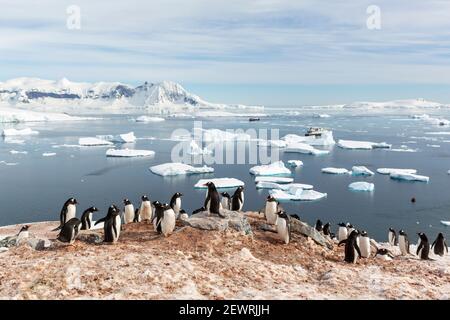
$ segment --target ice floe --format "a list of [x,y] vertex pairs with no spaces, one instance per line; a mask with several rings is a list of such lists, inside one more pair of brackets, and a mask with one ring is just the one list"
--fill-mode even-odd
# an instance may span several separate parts
[[322,168],[321,171],[322,173],[333,174],[349,174],[350,172],[350,171],[344,168],[326,167],[327,168]]
[[30,110],[23,110],[15,108],[7,107],[0,106],[0,123],[7,123],[30,122],[37,122],[60,121],[73,121],[86,120],[87,118],[76,117],[61,113],[39,112],[34,111]]
[[225,131],[218,129],[203,129],[202,131],[203,137],[203,141],[210,142],[234,141],[247,141],[251,140],[251,136],[248,134],[244,133],[240,133],[232,131]]
[[13,154],[28,154],[28,152],[26,151],[20,151],[14,150],[10,150],[10,153]]
[[441,220],[441,222],[440,220],[441,224],[448,226],[450,226],[450,221],[445,221]]
[[369,192],[373,191],[375,186],[374,185],[373,183],[365,182],[354,182],[350,184],[349,185],[349,189],[353,190],[354,191],[365,191]]
[[294,167],[299,167],[303,166],[303,162],[300,160],[288,160],[287,162],[289,166]]
[[211,179],[201,179],[196,183],[194,187],[197,188],[206,189],[207,187],[205,184],[208,182],[213,182],[217,189],[218,188],[233,188],[246,185],[244,183],[244,182],[238,179],[234,178],[215,178]]
[[332,131],[325,131],[319,136],[312,135],[308,136],[303,136],[295,134],[289,134],[281,138],[281,139],[285,141],[289,144],[287,145],[298,143],[304,143],[313,146],[330,146],[335,144],[335,140],[334,140]]
[[392,173],[401,173],[414,174],[418,173],[416,169],[407,169],[389,168],[378,168],[377,171],[380,174],[386,175],[390,175]]
[[212,152],[212,151],[206,148],[201,148],[197,143],[195,140],[192,140],[189,145],[187,154],[188,153],[190,155],[204,155],[211,154]]
[[344,140],[340,139],[337,144],[340,147],[346,149],[358,149],[369,150],[373,148],[373,145],[376,143],[365,141],[360,141],[348,140]]
[[2,136],[6,137],[9,136],[22,136],[35,135],[39,134],[39,132],[31,129],[30,128],[18,129],[11,128],[9,129],[4,129],[2,133]]
[[294,179],[290,177],[286,177],[268,176],[257,176],[256,175],[255,180],[256,183],[261,182],[282,183],[280,184],[292,183]]
[[278,189],[274,189],[269,191],[270,196],[271,195],[276,199],[280,201],[310,201],[319,200],[327,196],[327,194],[325,193],[321,193],[314,190],[306,190],[299,188],[295,190],[295,193],[290,193],[289,191],[285,191]]
[[298,153],[308,154],[317,155],[324,155],[329,153],[329,151],[325,150],[319,150],[308,144],[299,142],[294,142],[292,143],[288,143],[288,147],[284,150],[285,152]]
[[266,181],[261,181],[256,184],[256,188],[259,189],[279,189],[284,191],[298,189],[310,190],[313,189],[313,185],[297,183],[293,183],[283,184]]
[[195,167],[187,164],[179,163],[166,163],[150,167],[150,171],[157,175],[166,176],[170,176],[190,174],[210,173],[214,172],[214,168],[205,166],[201,167]]
[[390,151],[397,152],[407,152],[412,153],[417,152],[417,149],[413,149],[408,147],[409,146],[403,145],[401,146],[399,147],[401,148],[394,148],[390,149]]
[[134,120],[137,122],[160,122],[165,121],[165,119],[160,117],[154,117],[148,116],[142,115],[144,116],[140,116]]
[[130,132],[128,133],[121,134],[115,135],[97,135],[96,137],[99,139],[117,143],[131,143],[135,142],[137,138],[136,137],[134,134],[134,132]]
[[4,164],[8,166],[14,166],[18,164],[19,163],[10,163],[2,160],[1,162],[0,160],[0,164]]
[[250,173],[254,175],[264,176],[283,175],[290,175],[291,173],[290,169],[288,169],[285,165],[283,161],[279,161],[266,165],[255,166],[251,168],[250,169]]
[[112,145],[113,143],[109,141],[102,139],[101,139],[94,137],[81,137],[83,138],[79,138],[79,145],[82,146],[103,146]]
[[51,157],[56,155],[56,153],[48,152],[42,153],[42,156],[45,157]]
[[258,146],[263,147],[282,148],[288,147],[287,146],[287,142],[282,140],[258,140]]
[[131,149],[125,148],[127,149],[108,149],[106,152],[106,156],[109,157],[150,157],[155,155],[155,152],[151,150],[143,150]]
[[429,182],[429,177],[427,176],[419,175],[410,173],[400,172],[393,172],[390,174],[390,178],[393,179],[399,180],[412,181]]
[[352,169],[352,174],[355,175],[370,175],[368,176],[374,175],[374,172],[373,172],[366,167],[364,166],[353,166]]
[[313,118],[329,118],[332,117],[328,114],[313,114]]

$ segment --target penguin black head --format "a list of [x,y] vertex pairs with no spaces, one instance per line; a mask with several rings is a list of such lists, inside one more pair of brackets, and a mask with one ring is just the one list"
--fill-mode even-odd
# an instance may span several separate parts
[[148,196],[147,195],[143,195],[141,198],[142,201],[149,201]]
[[244,190],[244,186],[240,186],[235,190],[238,191],[243,191]]
[[69,204],[73,204],[73,205],[77,204],[77,200],[76,199],[72,197],[72,199],[71,197],[68,201]]
[[421,240],[424,241],[428,242],[428,238],[427,237],[424,233],[420,232],[418,234]]
[[152,204],[153,206],[158,207],[162,204],[160,202],[156,200],[157,201],[153,201]]
[[132,203],[131,202],[128,198],[125,198],[123,201],[124,205],[128,205]]
[[179,213],[182,214],[186,214],[187,212],[183,209],[181,209]]
[[387,255],[389,252],[387,249],[383,248],[379,248],[376,253],[376,255]]
[[390,233],[391,232],[394,232],[395,234],[395,230],[393,228],[389,228]]
[[412,203],[415,203],[416,202],[416,198],[414,197],[412,197],[411,200]]
[[350,233],[349,238],[356,238],[359,234],[360,233],[356,230],[354,230]]
[[444,239],[444,235],[441,233],[439,233],[437,237],[437,239]]
[[171,207],[168,203],[165,203],[160,206],[162,206],[164,210],[168,210],[172,208]]
[[108,210],[108,214],[112,214],[115,215],[119,214],[119,210],[116,205],[115,206],[114,204],[110,206]]
[[180,197],[184,196],[183,195],[182,193],[178,192],[177,193],[176,191],[175,196]]
[[209,190],[214,190],[216,189],[215,184],[211,181],[209,181],[204,185],[207,186]]
[[399,236],[400,235],[406,236],[406,232],[404,230],[400,230],[399,232]]
[[349,228],[353,228],[353,225],[349,223],[346,223],[346,227]]
[[277,213],[278,217],[285,219],[289,219],[289,217],[285,211],[278,211]]
[[227,193],[229,192],[222,192],[221,195],[226,198],[231,198],[231,196]]
[[267,195],[267,201],[269,202],[273,202],[277,200],[271,195],[269,195],[268,197]]
[[29,225],[26,225],[22,226],[22,227],[19,232],[19,233],[24,231],[28,231],[28,230],[30,226]]
[[344,223],[342,222],[337,224],[339,225],[338,226],[342,227],[346,227],[348,226]]
[[360,235],[364,237],[367,237],[367,231],[364,230],[360,232]]

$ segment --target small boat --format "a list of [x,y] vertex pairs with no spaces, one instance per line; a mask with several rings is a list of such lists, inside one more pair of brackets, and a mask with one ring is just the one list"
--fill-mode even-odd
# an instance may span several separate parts
[[316,127],[310,127],[305,134],[305,136],[315,136],[316,138],[321,137],[324,133],[328,132],[328,130],[324,128]]
[[249,121],[252,122],[256,121],[260,121],[260,118],[254,118],[253,117],[249,118]]

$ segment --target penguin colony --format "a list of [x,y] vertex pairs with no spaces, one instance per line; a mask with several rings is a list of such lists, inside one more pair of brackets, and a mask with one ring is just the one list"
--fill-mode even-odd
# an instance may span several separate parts
[[[114,204],[109,207],[106,216],[99,219],[93,225],[93,214],[100,210],[94,206],[90,207],[84,211],[80,219],[76,218],[76,211],[77,199],[69,198],[64,204],[60,213],[60,226],[53,231],[60,230],[57,239],[62,242],[73,244],[80,230],[90,230],[92,226],[103,222],[104,236],[104,242],[113,243],[118,242],[123,224],[146,222],[152,225],[154,230],[165,237],[169,236],[174,231],[177,220],[183,220],[189,217],[186,211],[182,209],[181,199],[183,194],[177,192],[171,198],[169,204],[156,201],[151,202],[147,195],[142,195],[140,206],[135,209],[131,201],[127,198],[123,200],[123,211]],[[378,247],[375,241],[369,238],[368,233],[363,230],[359,231],[349,223],[338,223],[337,235],[331,232],[331,226],[329,222],[324,224],[319,218],[315,225],[315,230],[331,241],[336,241],[339,246],[345,245],[344,252],[344,262],[355,263],[358,259],[371,257],[388,261],[394,259],[395,255],[388,249]],[[391,246],[398,246],[401,256],[417,255],[421,260],[432,260],[429,256],[431,249],[435,255],[442,256],[448,252],[448,247],[444,235],[440,232],[435,241],[430,245],[427,237],[423,232],[418,233],[419,239],[416,252],[410,252],[410,243],[405,230],[399,230],[398,235],[393,228],[389,228],[387,240]],[[206,211],[210,214],[225,217],[222,210],[242,211],[244,204],[244,190],[242,186],[237,188],[232,196],[226,192],[219,194],[213,182],[206,182],[207,190],[205,200],[202,207],[193,211],[192,215]],[[261,213],[269,225],[273,225],[275,231],[283,243],[288,244],[291,240],[291,220],[298,218],[288,214],[274,197],[270,195],[266,199],[264,208]],[[24,226],[19,233],[28,234],[28,226]]]

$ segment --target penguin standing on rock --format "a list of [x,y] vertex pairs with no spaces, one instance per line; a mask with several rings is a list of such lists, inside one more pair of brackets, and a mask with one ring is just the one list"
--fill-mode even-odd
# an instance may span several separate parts
[[135,212],[134,207],[130,200],[129,199],[125,199],[123,200],[124,206],[124,224],[132,223],[135,219]]
[[108,213],[107,213],[106,217],[100,219],[94,224],[96,225],[101,222],[104,222],[104,242],[114,243],[118,241],[120,234],[121,229],[121,225],[120,210],[115,205],[111,205],[108,209]]
[[398,244],[402,255],[406,255],[410,254],[410,245],[408,237],[405,231],[400,229],[399,234]]
[[396,232],[393,228],[389,228],[388,237],[388,241],[391,246],[395,246],[397,243],[397,236]]
[[338,247],[345,243],[345,256],[344,261],[350,263],[356,263],[358,256],[360,259],[361,255],[361,252],[359,247],[357,243],[357,239],[359,234],[357,230],[353,230],[351,234],[346,239],[339,242]]
[[334,235],[331,231],[331,227],[330,223],[326,223],[323,227],[322,231],[324,235],[332,239],[334,236]]
[[29,231],[28,231],[30,226],[28,225],[23,225],[17,235],[17,242],[18,242],[23,239],[29,238]]
[[178,219],[180,215],[181,205],[181,198],[183,195],[182,193],[178,192],[172,196],[172,197],[170,201],[170,205],[173,210],[175,214],[177,219]]
[[136,208],[134,213],[134,217],[133,222],[136,223],[137,223],[141,221],[140,214],[140,208]]
[[239,186],[234,193],[231,199],[231,210],[236,211],[242,211],[242,210],[244,203],[244,188],[243,186]]
[[316,222],[315,227],[316,230],[320,232],[323,232],[323,224],[321,220],[319,218]]
[[64,204],[61,210],[60,215],[60,226],[53,230],[51,231],[56,231],[61,229],[65,223],[76,216],[76,210],[77,200],[71,196]]
[[161,231],[164,236],[165,237],[166,237],[174,231],[176,223],[176,215],[174,211],[170,205],[168,204],[164,204],[163,207],[163,215],[162,219],[160,223],[161,227]]
[[343,241],[343,240],[347,239],[348,235],[348,231],[347,226],[346,224],[341,222],[341,223],[338,224],[339,227],[338,232],[338,239],[339,241]]
[[364,258],[369,258],[371,253],[371,249],[370,240],[366,231],[361,231],[359,238],[359,245],[361,253],[361,257]]
[[143,221],[145,220],[152,221],[153,211],[150,201],[147,195],[143,195],[141,198],[141,204],[139,214],[141,220]]
[[216,214],[220,216],[221,217],[225,217],[220,211],[220,197],[218,192],[213,182],[209,181],[204,185],[208,187],[207,195],[204,203],[204,207],[208,210],[210,214]]
[[151,204],[154,206],[155,210],[152,221],[153,223],[154,229],[157,233],[161,233],[161,222],[163,218],[164,214],[164,205],[158,201],[155,201]]
[[89,208],[84,211],[81,217],[81,221],[82,227],[81,225],[81,230],[90,230],[92,226],[93,218],[93,214],[94,212],[98,212],[98,209],[94,206]]
[[289,244],[291,238],[291,234],[290,217],[285,211],[280,211],[276,213],[278,217],[276,221],[276,229],[278,234],[280,238],[285,244]]
[[63,225],[60,232],[57,237],[57,241],[58,240],[65,243],[73,244],[80,230],[81,226],[81,222],[80,220],[76,218],[72,218]]
[[226,209],[227,210],[231,210],[231,197],[227,192],[223,192],[222,194],[221,192],[222,199],[221,197],[221,202],[222,208]]
[[266,219],[269,224],[275,224],[277,220],[278,215],[277,214],[279,208],[279,204],[275,198],[271,195],[269,195],[266,200],[265,207],[265,215]]
[[422,233],[418,233],[420,240],[420,242],[417,248],[416,253],[420,258],[422,260],[430,260],[429,255],[430,247],[429,242],[427,237],[424,233],[420,232]]
[[445,254],[445,250],[446,251],[448,255],[448,247],[446,243],[446,241],[443,234],[441,233],[439,233],[436,239],[433,243],[431,247],[432,250],[434,246],[434,251],[433,249],[434,254],[441,256],[442,256]]

